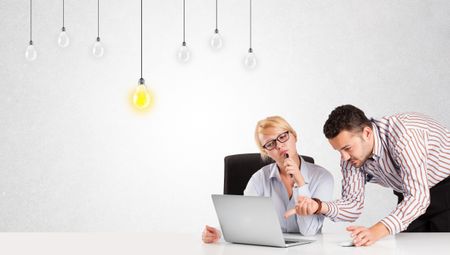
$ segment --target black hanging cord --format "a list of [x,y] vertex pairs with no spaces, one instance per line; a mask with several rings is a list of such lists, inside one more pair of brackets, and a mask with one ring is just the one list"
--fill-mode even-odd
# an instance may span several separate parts
[[30,0],[30,46],[32,43],[32,0]]
[[97,38],[99,38],[99,1],[101,0],[98,0],[98,7],[97,5],[98,9],[98,15],[97,22],[98,34]]
[[142,11],[143,7],[142,9],[142,3],[143,1],[141,0],[141,15],[140,13],[141,17],[140,16],[141,20],[141,29],[140,33],[141,39],[141,74],[140,83],[142,82],[143,85],[143,79],[142,75],[143,71],[142,72],[143,68],[143,30],[142,28],[143,24],[142,19],[143,21],[142,15],[143,9]]
[[184,45],[186,44],[185,39],[185,0],[183,0],[183,45]]
[[65,12],[65,1],[63,0],[63,26],[62,27],[64,32],[65,28],[65,14],[64,16]]
[[252,50],[252,0],[250,0],[250,24],[249,22],[250,26],[250,50]]
[[215,30],[217,34],[218,32],[218,0],[216,0],[216,29]]

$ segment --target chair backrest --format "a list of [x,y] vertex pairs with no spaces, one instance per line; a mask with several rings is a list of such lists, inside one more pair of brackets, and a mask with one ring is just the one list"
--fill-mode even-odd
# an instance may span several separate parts
[[[243,195],[243,192],[249,180],[253,174],[264,166],[273,163],[274,161],[270,159],[266,161],[263,161],[259,153],[248,153],[246,154],[238,154],[226,156],[224,159],[224,194],[228,194]],[[314,163],[314,159],[312,157],[301,155],[302,158],[307,162]]]

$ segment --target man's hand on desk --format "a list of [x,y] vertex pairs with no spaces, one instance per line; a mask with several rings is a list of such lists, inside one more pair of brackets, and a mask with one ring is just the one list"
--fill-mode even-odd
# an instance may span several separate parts
[[204,243],[211,243],[216,242],[221,238],[221,234],[220,230],[216,229],[216,228],[205,225],[205,228],[202,233],[202,239]]
[[361,226],[350,226],[345,229],[350,232],[351,232],[351,236],[353,240],[354,245],[357,246],[369,246],[373,244],[380,239],[388,235],[389,233],[388,229],[383,224],[379,222],[373,226],[369,228],[368,228]]

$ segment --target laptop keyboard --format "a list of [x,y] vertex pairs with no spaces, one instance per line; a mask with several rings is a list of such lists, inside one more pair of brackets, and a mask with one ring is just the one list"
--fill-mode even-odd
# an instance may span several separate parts
[[294,243],[297,244],[305,244],[313,242],[312,240],[300,239],[284,239],[286,245]]

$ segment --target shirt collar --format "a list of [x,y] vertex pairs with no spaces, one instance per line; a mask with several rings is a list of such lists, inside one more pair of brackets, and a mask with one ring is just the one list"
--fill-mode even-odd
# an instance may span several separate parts
[[304,179],[305,183],[305,184],[309,184],[310,180],[309,172],[310,174],[310,172],[306,162],[303,158],[301,158],[301,162],[300,167],[301,173]]
[[[301,158],[300,163],[300,170],[305,182],[305,184],[309,184],[310,179],[309,174],[309,169],[304,159],[300,157]],[[276,178],[279,180],[281,180],[279,170],[276,163],[271,164],[271,168],[269,177],[270,179],[275,178]]]
[[277,165],[276,163],[272,163],[271,166],[270,175],[269,177],[270,179],[275,178],[280,179],[280,177]]
[[372,158],[377,159],[381,158],[382,154],[381,138],[380,137],[378,127],[372,121],[372,126],[374,141],[374,147],[372,153]]

